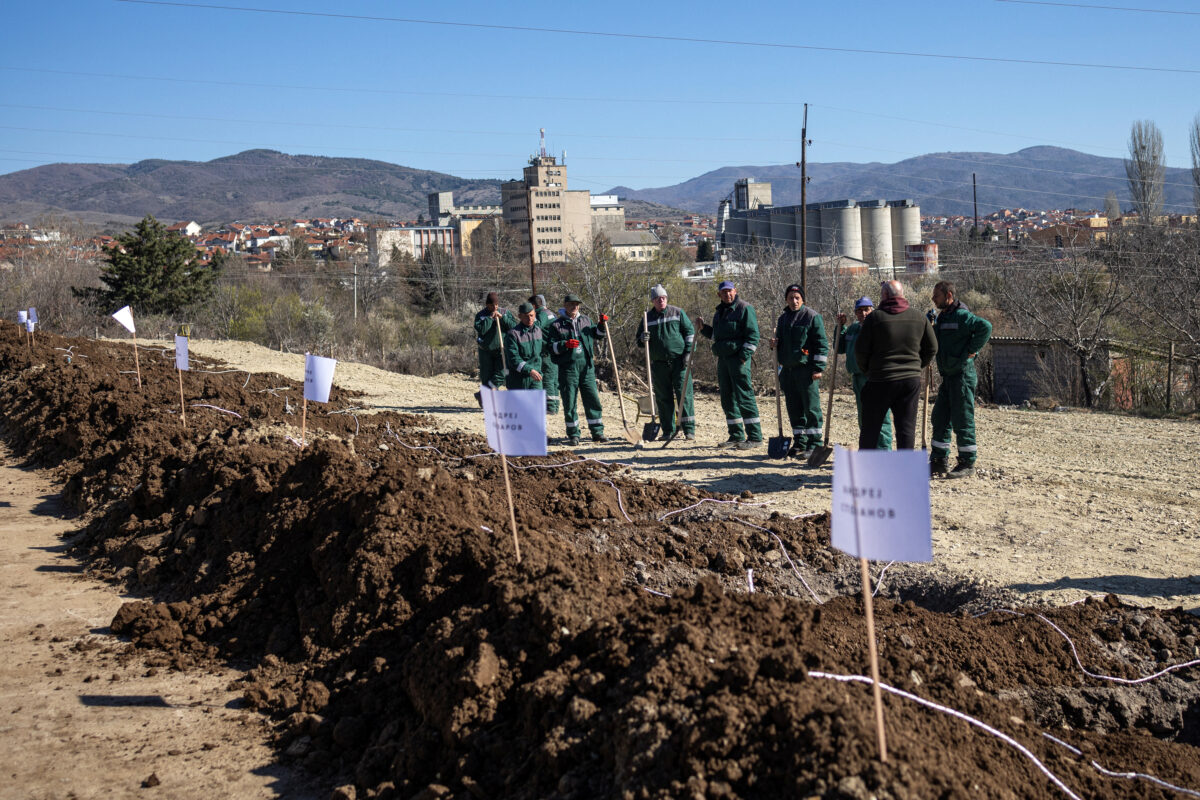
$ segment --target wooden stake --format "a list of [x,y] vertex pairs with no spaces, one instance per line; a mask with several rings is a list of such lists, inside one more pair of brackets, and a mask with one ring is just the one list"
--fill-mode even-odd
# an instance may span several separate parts
[[133,344],[135,359],[135,368],[137,377],[137,381],[139,388],[142,388],[142,382],[140,374],[140,365],[138,353],[136,334],[133,334]]
[[182,380],[182,370],[177,368],[177,372],[179,379],[179,383],[181,406],[181,419],[182,427],[186,429],[187,428],[186,419],[186,413],[184,401],[184,396]]
[[930,385],[932,381],[932,362],[924,371],[924,384],[923,401],[921,413],[921,446],[922,450],[928,450],[927,439],[928,406],[930,389]]
[[307,399],[305,395],[302,405],[302,428],[301,445],[302,447],[306,445],[306,421]]
[[[501,457],[502,468],[506,491],[506,495],[517,564],[521,562],[519,542],[515,518],[515,513],[509,474],[507,467],[507,460],[503,450],[503,431],[497,431],[497,438],[499,453]],[[497,418],[494,395],[490,395],[493,411],[493,420]]]
[[[857,550],[860,555],[861,578],[867,631],[877,736],[881,762],[887,763],[887,750],[882,699],[879,676],[878,657],[873,616],[873,599],[870,588],[870,577],[867,559],[862,556],[863,548],[858,512],[857,493],[855,493],[853,502]],[[846,463],[849,470],[851,487],[858,487],[854,477],[853,453]]]

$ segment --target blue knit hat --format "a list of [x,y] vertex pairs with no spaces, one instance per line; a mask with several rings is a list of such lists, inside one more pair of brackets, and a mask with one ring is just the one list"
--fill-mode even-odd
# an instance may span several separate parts
[[863,296],[856,302],[854,307],[856,310],[860,308],[869,307],[873,308],[874,304],[871,299],[867,296]]

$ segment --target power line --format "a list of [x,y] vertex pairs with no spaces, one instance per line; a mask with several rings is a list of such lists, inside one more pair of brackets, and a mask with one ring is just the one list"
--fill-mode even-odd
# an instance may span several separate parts
[[1200,74],[1199,69],[1110,64],[931,53],[915,51],[898,51],[736,40],[732,40],[576,29],[507,25],[412,18],[357,15],[210,4],[174,2],[166,0],[116,0],[124,3],[155,6],[162,6],[347,20],[409,24],[518,32],[526,32],[672,42],[853,54],[1014,64],[1190,74]]
[[1200,12],[1175,10],[1127,7],[1084,3],[1058,2],[1052,2],[1048,0],[997,0],[997,2],[1031,5],[1119,11],[1155,14],[1172,15],[1200,16]]

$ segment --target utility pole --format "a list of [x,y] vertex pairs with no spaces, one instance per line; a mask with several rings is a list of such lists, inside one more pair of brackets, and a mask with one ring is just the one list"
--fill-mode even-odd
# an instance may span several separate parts
[[972,174],[973,190],[974,218],[974,229],[977,236],[981,233],[979,229],[978,216],[977,191],[976,175],[975,173]]
[[353,269],[353,319],[357,322],[358,312],[357,304],[358,288],[358,261],[356,259],[352,261]]
[[806,147],[808,143],[807,134],[807,116],[808,104],[804,103],[801,148],[801,160],[798,164],[801,170],[801,231],[800,235],[801,251],[801,287],[802,295],[807,299],[807,224],[806,189],[808,180],[806,170]]

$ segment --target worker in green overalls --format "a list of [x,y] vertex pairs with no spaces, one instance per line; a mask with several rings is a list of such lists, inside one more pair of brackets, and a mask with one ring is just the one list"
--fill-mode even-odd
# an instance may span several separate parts
[[[693,349],[695,331],[691,321],[681,309],[668,305],[667,290],[660,284],[652,288],[650,294],[652,307],[648,312],[644,326],[639,324],[638,343],[644,346],[649,343],[652,386],[663,438],[670,439],[678,427],[684,434],[685,440],[693,440],[695,433],[694,403],[691,382],[684,386],[687,358]],[[680,420],[675,420],[679,397],[683,397],[683,414]]]
[[[847,316],[840,312],[837,317],[838,323],[842,326],[837,353],[846,355],[846,368],[851,377],[852,387],[856,401],[857,416],[860,429],[862,425],[862,411],[861,392],[867,381],[867,376],[858,366],[855,356],[855,347],[862,321],[874,311],[874,305],[870,297],[864,296],[855,302],[854,314],[857,321],[846,328]],[[892,425],[890,409],[885,417],[878,441],[877,449],[890,451],[892,443]]]
[[572,293],[564,297],[564,314],[550,323],[550,354],[558,369],[559,391],[562,401],[568,446],[577,446],[581,441],[577,410],[577,399],[582,398],[587,423],[593,442],[606,442],[601,404],[595,376],[595,352],[597,340],[607,336],[607,315],[601,314],[599,322],[594,325],[587,315],[580,313],[581,299]]
[[[479,383],[493,389],[499,389],[504,382],[504,369],[501,351],[503,345],[502,334],[519,324],[511,312],[498,306],[498,300],[496,292],[490,292],[486,295],[485,307],[476,314],[474,319],[479,363]],[[476,401],[480,401],[480,395],[476,392]]]
[[506,388],[510,390],[542,389],[544,374],[541,370],[547,341],[544,337],[542,328],[537,324],[535,308],[530,302],[520,304],[518,311],[518,325],[505,334],[505,355],[508,366],[508,372],[506,378]]
[[751,360],[759,343],[759,332],[755,309],[743,300],[738,299],[736,287],[732,281],[726,280],[719,284],[718,291],[721,301],[715,310],[711,325],[705,324],[703,318],[695,318],[701,334],[713,340],[712,351],[717,358],[717,372],[722,407],[725,414],[729,438],[717,447],[747,450],[760,446],[763,440],[760,419],[751,379]]
[[[934,286],[932,299],[939,312],[933,322],[938,348],[936,359],[941,381],[931,415],[932,431],[930,461],[931,476],[941,474],[951,478],[962,478],[974,475],[977,452],[974,417],[975,395],[977,380],[974,358],[991,337],[992,324],[974,314],[956,298],[954,283],[942,280]],[[957,442],[957,465],[948,473],[948,461],[952,428]]]
[[[559,409],[558,368],[547,352],[542,365],[542,386],[546,392],[546,413],[557,413]],[[538,294],[531,297],[529,301],[534,306],[536,315],[536,322],[543,331],[543,339],[549,344],[549,328],[556,316],[545,308],[545,296]]]
[[770,341],[771,347],[776,350],[780,383],[786,403],[789,420],[792,426],[793,445],[787,454],[791,457],[807,460],[822,443],[822,417],[818,384],[827,363],[829,347],[823,320],[810,306],[805,305],[801,285],[793,284],[785,289],[785,309],[778,319],[774,336]]

